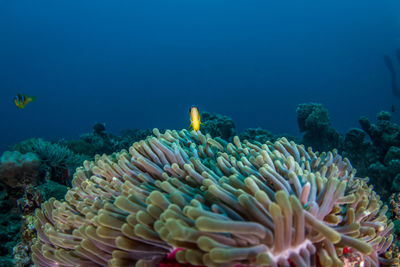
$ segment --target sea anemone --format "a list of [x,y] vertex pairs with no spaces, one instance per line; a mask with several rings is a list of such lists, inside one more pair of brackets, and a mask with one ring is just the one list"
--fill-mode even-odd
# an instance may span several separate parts
[[387,208],[364,179],[355,176],[356,171],[347,159],[343,159],[337,152],[318,153],[282,138],[273,143],[242,142],[236,136],[231,143],[196,132],[167,130],[163,135],[155,128],[154,135],[132,145],[129,150],[109,155],[97,156],[93,162],[86,161],[74,174],[73,186],[67,193],[64,201],[51,199],[36,210],[37,222],[37,238],[32,249],[32,256],[36,266],[155,266],[177,248],[176,259],[181,263],[211,266],[343,266],[345,254],[350,253],[367,266],[376,266],[395,263],[385,251],[391,244],[393,223],[387,220],[385,213]]

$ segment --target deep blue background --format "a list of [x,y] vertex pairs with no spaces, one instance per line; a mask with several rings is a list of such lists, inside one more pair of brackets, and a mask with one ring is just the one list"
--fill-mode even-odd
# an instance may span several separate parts
[[[115,133],[127,128],[187,128],[189,124],[189,107],[194,103],[202,110],[224,114],[233,118],[239,130],[249,127],[261,127],[276,132],[298,133],[295,108],[300,103],[313,101],[322,103],[329,110],[333,126],[342,132],[351,127],[358,127],[358,119],[362,114],[373,118],[380,109],[389,109],[393,103],[400,113],[400,100],[392,97],[390,83],[390,76],[383,63],[383,54],[394,55],[394,50],[400,46],[400,2],[396,0],[374,1],[363,0],[301,1],[168,0],[158,1],[147,0],[111,1],[58,0],[20,1],[0,0],[0,152],[13,143],[31,137],[42,137],[47,139],[76,138],[83,132],[89,132],[95,121],[106,122],[108,130]],[[37,101],[28,105],[24,110],[17,110],[13,103],[13,96],[19,92],[37,96]],[[398,121],[399,114],[393,118]]]

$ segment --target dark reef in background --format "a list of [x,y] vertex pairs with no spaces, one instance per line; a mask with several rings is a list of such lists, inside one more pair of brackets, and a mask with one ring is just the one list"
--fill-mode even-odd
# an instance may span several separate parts
[[313,103],[306,104],[300,104],[296,110],[297,114],[297,119],[299,127],[300,132],[304,133],[302,143],[307,146],[311,146],[314,151],[329,151],[335,148],[338,148],[341,142],[341,137],[337,131],[331,127],[328,111],[321,104]]
[[121,131],[121,135],[117,136],[106,132],[105,123],[96,123],[93,127],[93,131],[89,133],[82,134],[79,139],[75,140],[64,140],[59,142],[67,147],[72,151],[77,154],[83,154],[92,157],[97,154],[111,154],[116,151],[129,147],[133,142],[138,141],[152,134],[151,130],[135,129],[130,129]]
[[[97,154],[110,153],[128,148],[133,143],[153,134],[151,130],[134,129],[122,131],[120,135],[108,134],[104,123],[96,123],[90,133],[83,134],[78,140],[63,140],[56,142],[51,142],[38,138],[29,139],[10,147],[10,151],[5,152],[0,160],[0,212],[5,215],[0,218],[0,237],[3,242],[0,245],[0,266],[11,266],[13,261],[16,266],[28,266],[32,263],[29,256],[31,240],[35,234],[33,228],[33,211],[43,200],[47,200],[51,197],[63,198],[72,178],[72,174],[77,166],[81,165],[84,160],[91,160]],[[286,135],[276,135],[264,129],[246,129],[239,134],[240,138],[259,143],[272,142],[283,136],[290,140],[312,147],[314,151],[328,151],[336,148],[344,156],[348,158],[352,164],[358,171],[358,176],[368,176],[375,189],[385,201],[389,198],[392,209],[392,219],[396,220],[394,225],[400,225],[400,196],[393,194],[400,191],[400,125],[391,122],[391,113],[384,111],[378,113],[376,125],[363,116],[360,120],[361,129],[355,128],[350,129],[344,136],[338,133],[331,125],[328,112],[321,104],[313,103],[299,104],[297,111],[297,119],[300,132],[304,133],[302,139]],[[226,116],[204,112],[201,117],[204,124],[201,128],[201,132],[210,134],[214,138],[219,138],[229,142],[237,133],[233,120]]]
[[357,171],[358,176],[368,176],[376,191],[383,197],[387,197],[396,192],[400,191],[400,125],[391,122],[391,113],[386,111],[382,111],[377,114],[377,123],[373,124],[365,117],[360,118],[361,129],[355,128],[351,129],[343,136],[331,127],[328,111],[320,104],[312,103],[300,104],[297,109],[298,122],[300,131],[304,133],[302,143],[306,146],[312,147],[314,151],[327,151],[335,148],[339,150],[339,153],[348,158]]
[[[377,114],[377,123],[375,124],[371,123],[368,118],[364,117],[360,118],[360,123],[362,130],[365,134],[359,137],[358,141],[353,143],[354,150],[345,150],[345,154],[350,160],[354,159],[355,162],[359,162],[359,166],[355,165],[361,175],[365,175],[369,176],[371,181],[375,186],[377,192],[386,197],[392,193],[400,191],[400,125],[391,122],[391,113],[386,111],[382,111]],[[354,153],[358,150],[362,152],[363,154]],[[366,137],[367,134],[370,140],[366,141]]]
[[219,137],[225,140],[230,141],[231,141],[234,136],[236,135],[236,131],[234,121],[230,118],[226,116],[218,114],[206,112],[202,112],[201,115],[201,119],[203,124],[204,124],[201,128],[202,133],[203,132],[208,133],[213,137]]

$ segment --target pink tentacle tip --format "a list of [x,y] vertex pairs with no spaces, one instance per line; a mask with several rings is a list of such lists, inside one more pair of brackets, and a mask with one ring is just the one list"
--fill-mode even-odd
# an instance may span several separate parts
[[183,250],[183,248],[175,248],[169,255],[168,253],[167,260],[175,260],[175,259],[177,252]]
[[197,265],[195,266],[188,263],[184,264],[178,263],[176,260],[176,255],[178,251],[183,250],[183,248],[175,248],[165,259],[165,260],[158,264],[158,267],[205,267],[203,266],[199,266]]

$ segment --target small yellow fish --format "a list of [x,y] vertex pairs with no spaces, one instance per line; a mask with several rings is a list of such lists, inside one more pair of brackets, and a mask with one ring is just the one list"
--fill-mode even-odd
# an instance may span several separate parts
[[19,109],[23,109],[28,103],[32,102],[37,98],[33,96],[28,96],[24,94],[17,94],[14,98],[14,102],[17,108]]
[[198,109],[196,106],[192,106],[190,109],[190,119],[191,123],[189,128],[192,127],[194,131],[199,131],[200,129],[200,125],[202,125],[204,124],[200,121],[200,117]]

